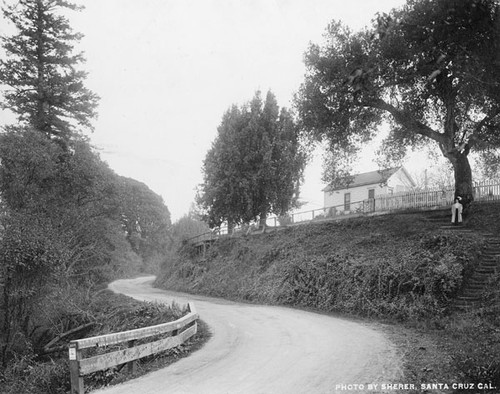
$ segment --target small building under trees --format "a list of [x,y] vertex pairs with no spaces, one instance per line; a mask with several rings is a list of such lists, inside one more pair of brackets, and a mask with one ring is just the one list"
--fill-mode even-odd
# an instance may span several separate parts
[[324,195],[324,208],[335,207],[337,212],[341,212],[348,213],[367,201],[372,201],[378,196],[411,191],[415,187],[415,183],[410,175],[403,166],[381,170],[362,173],[355,175],[350,178],[348,183],[337,187],[328,186],[323,189]]

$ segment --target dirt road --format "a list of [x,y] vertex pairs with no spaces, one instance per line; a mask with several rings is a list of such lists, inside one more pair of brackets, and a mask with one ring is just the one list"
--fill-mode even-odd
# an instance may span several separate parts
[[252,394],[299,393],[374,393],[383,391],[370,389],[367,385],[386,383],[395,383],[400,376],[400,360],[393,345],[385,338],[384,334],[366,325],[324,315],[280,307],[258,306],[164,291],[150,287],[154,277],[132,279],[113,282],[110,287],[113,291],[125,294],[139,300],[185,303],[192,300],[201,318],[210,326],[213,336],[202,349],[166,368],[125,383],[95,392],[110,394],[139,394],[174,393],[198,394],[247,393]]

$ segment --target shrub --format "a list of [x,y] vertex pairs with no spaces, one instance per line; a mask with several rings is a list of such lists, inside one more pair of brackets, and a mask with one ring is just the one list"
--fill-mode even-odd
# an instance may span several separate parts
[[69,368],[67,360],[63,359],[53,360],[43,363],[37,362],[34,354],[26,354],[20,357],[16,356],[0,376],[1,388],[0,393],[5,394],[64,394],[68,392],[70,388],[69,373]]
[[220,239],[212,246],[203,263],[184,252],[179,257],[171,261],[160,283],[168,283],[169,288],[180,290],[194,290],[209,295],[263,302],[302,306],[331,311],[338,311],[372,316],[391,317],[403,320],[417,319],[430,314],[439,316],[444,314],[451,299],[461,287],[463,275],[474,263],[481,239],[472,235],[467,238],[457,234],[442,234],[437,231],[429,231],[415,215],[397,215],[375,218],[368,217],[335,222],[297,226],[277,233],[256,235],[251,237]]
[[[59,354],[54,354],[52,358],[42,357],[34,352],[28,340],[22,351],[13,352],[13,357],[6,367],[0,371],[0,394],[60,394],[67,393],[70,387],[69,378],[69,370],[66,352]],[[83,315],[92,314],[93,319],[98,323],[93,331],[89,332],[87,336],[92,336],[144,327],[178,319],[187,312],[175,304],[169,305],[147,302],[141,302],[104,290],[88,302],[79,305],[88,309]],[[107,371],[96,373],[88,377],[88,386],[93,387],[100,384],[107,383],[118,375],[116,368]]]
[[491,383],[493,386],[500,387],[500,361],[497,356],[500,354],[500,332],[496,326],[492,324],[487,320],[480,318],[481,312],[473,312],[458,319],[447,321],[446,331],[449,337],[453,341],[451,345],[454,350],[453,361],[457,369],[461,371],[463,379],[472,383]]

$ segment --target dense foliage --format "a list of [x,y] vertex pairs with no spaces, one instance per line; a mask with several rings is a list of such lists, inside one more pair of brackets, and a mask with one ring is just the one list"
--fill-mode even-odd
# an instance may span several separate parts
[[323,310],[356,313],[364,315],[393,317],[401,320],[416,319],[431,314],[438,316],[442,315],[449,302],[461,287],[464,273],[473,264],[482,241],[481,237],[471,236],[467,238],[455,234],[443,235],[419,223],[412,228],[411,222],[415,217],[407,216],[399,217],[395,216],[387,218],[347,220],[339,223],[306,225],[290,228],[274,234],[221,240],[210,250],[206,261],[198,262],[195,253],[187,247],[181,250],[182,256],[164,273],[167,284],[176,288],[196,284],[195,290],[212,295],[227,296],[254,301],[312,307]]
[[455,0],[408,0],[405,6],[378,17],[371,28],[354,33],[339,22],[332,22],[328,27],[323,45],[311,45],[305,56],[307,75],[296,100],[302,125],[313,137],[328,142],[331,153],[325,179],[332,183],[342,183],[349,179],[350,165],[362,145],[371,140],[379,133],[381,122],[386,121],[390,124],[390,132],[380,151],[392,160],[400,160],[408,148],[431,142],[435,144],[454,167],[456,193],[464,198],[466,203],[472,199],[472,176],[468,155],[473,151],[480,153],[494,172],[498,160],[500,113],[500,9],[496,0],[459,1]]
[[[88,314],[83,321],[96,323],[87,330],[86,335],[91,336],[123,331],[176,320],[187,312],[175,304],[169,305],[136,301],[124,296],[115,294],[109,291],[102,291],[86,304],[81,306]],[[48,356],[38,356],[32,353],[24,353],[18,355],[0,377],[0,394],[61,394],[68,393],[70,389],[70,378],[68,361],[67,357],[49,359]],[[86,377],[86,388],[91,390],[122,380],[126,377],[126,372],[120,370],[116,367],[105,371],[98,371]],[[147,362],[151,362],[152,358],[163,358],[162,364],[171,362],[188,350],[190,345],[186,345],[179,349],[174,349],[140,361],[138,367],[138,373],[148,368]],[[65,342],[74,338],[68,337]]]
[[170,213],[162,198],[151,190],[143,183],[130,178],[118,177],[117,198],[117,206],[119,206],[120,214],[119,218],[127,238],[133,249],[143,259],[144,263],[140,270],[156,274],[158,266],[166,252],[171,242],[171,226]]
[[176,221],[172,226],[172,237],[174,241],[175,245],[171,246],[176,250],[182,243],[190,238],[194,237],[201,234],[209,232],[210,230],[207,224],[201,220],[196,214],[190,212],[189,214],[185,215]]
[[235,224],[250,222],[259,218],[263,226],[268,213],[281,215],[296,206],[299,186],[305,164],[305,155],[300,145],[299,132],[291,113],[284,108],[280,109],[273,94],[269,91],[263,103],[258,91],[251,102],[241,107],[234,105],[224,115],[220,124],[217,137],[206,156],[203,167],[204,179],[198,198],[199,204],[206,213],[206,218],[211,228],[227,221],[230,227]]
[[[57,330],[47,319],[48,306],[51,302],[54,313],[71,313],[71,300],[81,294],[70,289],[80,286],[87,288],[127,273],[143,271],[153,272],[158,265],[166,248],[170,226],[170,215],[161,198],[141,183],[120,177],[110,170],[85,141],[72,140],[73,151],[70,153],[38,131],[25,130],[0,133],[0,191],[2,199],[0,250],[0,283],[1,291],[0,304],[2,331],[0,337],[0,355],[4,364],[26,344],[37,347]],[[54,294],[65,294],[69,299],[53,298]],[[84,301],[76,299],[76,303]]]
[[[82,56],[72,54],[73,43],[81,36],[72,33],[66,19],[56,13],[76,7],[63,0],[19,1],[16,6],[4,8],[4,14],[18,28],[18,34],[2,40],[8,58],[0,62],[0,82],[12,88],[5,91],[2,106],[19,115],[19,124],[4,125],[0,137],[0,384],[18,374],[22,379],[29,370],[39,371],[36,360],[59,359],[57,351],[47,357],[46,345],[66,332],[77,329],[88,321],[95,287],[117,277],[145,271],[151,272],[157,267],[166,248],[170,226],[170,214],[162,199],[142,183],[118,176],[101,159],[76,127],[90,127],[95,113],[96,97],[82,85],[85,73],[75,70]],[[24,386],[36,385],[36,375],[29,374],[31,381]],[[61,370],[53,364],[53,374]],[[50,373],[42,378],[52,379]],[[34,390],[25,392],[45,392]]]

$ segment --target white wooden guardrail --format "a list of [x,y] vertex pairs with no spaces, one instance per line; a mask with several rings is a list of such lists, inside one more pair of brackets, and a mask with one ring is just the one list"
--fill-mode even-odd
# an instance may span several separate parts
[[[128,364],[129,372],[133,372],[135,367],[135,360],[178,346],[197,333],[197,323],[198,315],[192,303],[188,303],[189,313],[176,321],[156,325],[122,332],[103,335],[71,341],[69,345],[69,358],[71,382],[71,394],[84,394],[84,383],[83,376],[93,372],[106,369],[117,365]],[[128,348],[113,351],[85,358],[84,349],[96,348],[105,350],[107,346],[112,346],[124,343]],[[144,339],[165,334],[170,334],[170,336],[135,346],[135,342],[140,339]]]

